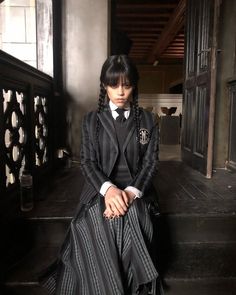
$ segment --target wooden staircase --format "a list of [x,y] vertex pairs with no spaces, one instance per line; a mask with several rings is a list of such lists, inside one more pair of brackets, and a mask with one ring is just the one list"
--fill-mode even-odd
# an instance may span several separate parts
[[[158,244],[156,251],[157,260],[160,267],[159,271],[162,276],[166,295],[236,295],[236,233],[235,229],[236,221],[236,175],[224,170],[216,171],[212,180],[207,180],[202,175],[178,162],[161,162],[160,170],[155,183],[158,190],[160,207],[162,215],[155,220],[155,238]],[[62,171],[54,181],[52,190],[47,199],[37,202],[34,210],[28,214],[22,215],[22,230],[30,235],[32,247],[27,251],[22,260],[7,272],[0,294],[25,295],[39,295],[48,294],[38,284],[37,279],[40,272],[54,260],[65,235],[66,230],[78,203],[81,189],[84,181],[77,166]]]

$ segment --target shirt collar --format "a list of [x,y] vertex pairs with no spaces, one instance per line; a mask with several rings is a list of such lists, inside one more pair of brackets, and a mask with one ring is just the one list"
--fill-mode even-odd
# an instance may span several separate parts
[[[115,111],[118,107],[110,100],[109,102],[109,106],[111,110],[111,111]],[[126,107],[125,108],[126,111],[130,110],[130,104]]]

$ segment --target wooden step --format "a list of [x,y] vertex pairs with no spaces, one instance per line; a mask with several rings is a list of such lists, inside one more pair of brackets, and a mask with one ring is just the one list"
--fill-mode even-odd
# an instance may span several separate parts
[[[223,278],[217,277],[219,278],[211,277],[213,278],[201,279],[203,278],[189,279],[167,279],[164,283],[164,287],[165,295],[226,295],[235,295],[236,285],[236,277],[228,278]],[[13,286],[15,285],[8,286],[0,293],[3,295],[46,295],[47,291],[37,284],[23,284],[19,285]]]
[[235,226],[236,222],[236,215],[231,213],[213,214],[162,214],[162,216],[155,221],[154,229],[159,237],[159,239],[167,242],[168,243],[177,243],[184,242],[196,243],[211,242],[209,243],[217,242],[236,242]]
[[[236,277],[236,264],[232,262],[236,261],[236,243],[180,243],[164,249],[156,249],[155,253],[157,258],[161,274],[168,279],[186,279],[216,277]],[[37,280],[40,273],[54,261],[57,256],[59,249],[58,247],[51,247],[46,246],[42,247],[36,247],[29,252],[15,268],[9,271],[5,279],[7,284],[30,284],[37,283]]]
[[168,295],[236,295],[236,277],[225,278],[223,277],[210,277],[209,278],[205,278],[183,279],[166,279],[164,283],[165,287],[165,294]]

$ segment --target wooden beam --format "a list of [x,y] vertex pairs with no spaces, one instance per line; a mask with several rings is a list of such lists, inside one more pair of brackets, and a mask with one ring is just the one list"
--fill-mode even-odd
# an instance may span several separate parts
[[169,21],[159,37],[156,42],[147,58],[147,62],[149,63],[153,63],[154,61],[158,59],[165,50],[174,39],[177,34],[183,26],[184,22],[184,16],[186,4],[186,0],[180,0],[179,4],[178,5],[171,16]]
[[160,57],[162,58],[182,58],[185,56],[182,54],[165,54]]
[[157,40],[154,38],[146,38],[140,37],[142,38],[138,37],[133,37],[132,40],[134,43],[139,42],[148,42],[153,43]]
[[165,51],[165,52],[170,51],[184,51],[184,47],[180,46],[182,47],[177,47],[172,46],[168,47]]
[[141,27],[135,26],[137,27],[122,27],[122,30],[126,32],[136,32],[134,31],[141,32],[145,31],[150,32],[160,32],[158,33],[162,32],[162,29],[161,28],[153,27]]
[[149,46],[153,45],[153,42],[147,42],[143,41],[145,42],[134,42],[133,41],[132,46],[136,48],[136,47],[145,46]]
[[132,18],[136,18],[140,17],[141,19],[146,18],[154,18],[154,19],[158,17],[161,18],[169,18],[171,15],[171,13],[158,13],[152,12],[152,13],[134,12],[119,12],[116,14],[117,18],[122,17]]
[[160,57],[160,56],[174,39],[177,34],[183,26],[184,24],[184,16],[186,5],[186,0],[180,0],[179,4],[178,5],[174,11],[168,23],[157,40],[155,45],[153,47],[147,58],[148,63],[152,63]]
[[[153,33],[137,32],[132,32],[128,33],[128,36],[131,37],[153,37],[155,38],[159,36],[158,34]],[[156,42],[156,39],[155,40]]]
[[123,25],[154,25],[152,26],[161,25],[166,25],[168,21],[161,20],[155,21],[157,20],[152,20],[146,19],[148,20],[132,19],[131,20],[127,19],[128,20],[119,19],[117,22],[117,23],[119,27]]
[[126,10],[144,9],[152,9],[150,10],[157,9],[174,9],[176,6],[176,4],[172,3],[161,3],[157,4],[152,3],[148,4],[149,3],[141,4],[137,4],[133,3],[135,4],[118,4],[117,6],[117,10],[121,10],[119,9]]
[[176,49],[180,48],[184,48],[184,43],[171,43],[168,48],[176,48]]

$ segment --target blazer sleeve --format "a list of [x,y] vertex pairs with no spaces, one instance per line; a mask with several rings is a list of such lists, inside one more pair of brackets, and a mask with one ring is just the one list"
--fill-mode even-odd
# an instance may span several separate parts
[[158,168],[159,156],[159,129],[157,121],[153,115],[153,126],[151,129],[150,134],[150,138],[147,149],[142,157],[140,162],[138,171],[136,175],[130,184],[138,189],[144,194],[145,192],[149,187],[151,183],[153,177],[157,172]]
[[105,181],[109,181],[109,178],[103,173],[98,164],[98,160],[96,154],[95,144],[94,139],[94,130],[96,130],[96,113],[90,113],[84,117],[82,124],[82,135],[80,155],[81,161],[81,165],[82,171],[87,181],[94,187],[97,192],[99,192],[102,185]]

